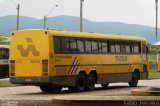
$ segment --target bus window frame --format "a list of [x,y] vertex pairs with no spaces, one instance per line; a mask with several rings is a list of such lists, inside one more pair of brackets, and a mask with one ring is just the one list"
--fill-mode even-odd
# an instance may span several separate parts
[[[137,53],[134,52],[134,48],[133,48],[134,46],[135,41],[136,43],[141,44],[141,41],[137,41],[125,40],[121,40],[107,39],[93,38],[89,39],[91,38],[76,37],[72,37],[68,36],[69,37],[63,36],[53,36],[53,38],[60,38],[61,40],[60,39],[61,43],[61,51],[55,51],[55,53],[60,54],[122,54],[122,55],[129,54],[141,54],[141,52]],[[78,40],[82,40],[84,45],[84,52],[78,51],[71,51],[73,52],[69,51],[62,51],[63,47],[62,46],[62,39],[64,39],[65,38],[72,39],[76,39],[77,47],[78,47],[77,39]],[[125,48],[125,52],[122,51],[122,47],[121,49],[123,42],[124,44],[124,48],[125,46],[126,41],[127,42],[130,43],[130,50],[131,48],[130,52],[131,51],[130,53],[126,53],[126,48]],[[92,41],[97,41],[98,47],[98,52],[92,52]],[[102,46],[102,42],[106,42],[107,44],[107,52],[103,52],[103,50],[100,50],[100,43]],[[86,51],[85,41],[90,41],[91,45],[91,50],[90,52]],[[119,52],[117,53],[116,50],[115,46],[115,42],[120,42],[120,46],[121,52]],[[113,42],[114,42],[114,46],[115,52],[111,52],[111,50],[110,43]],[[53,41],[54,45],[54,51],[55,49],[55,44]],[[141,49],[141,45],[138,46],[140,46],[139,49]]]

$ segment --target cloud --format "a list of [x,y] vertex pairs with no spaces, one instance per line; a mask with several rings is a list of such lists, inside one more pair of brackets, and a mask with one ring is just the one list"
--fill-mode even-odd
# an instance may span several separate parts
[[3,2],[5,0],[0,0],[0,2]]

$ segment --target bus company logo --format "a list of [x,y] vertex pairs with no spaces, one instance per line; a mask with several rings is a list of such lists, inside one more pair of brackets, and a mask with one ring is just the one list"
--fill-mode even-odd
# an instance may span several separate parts
[[22,46],[24,45],[18,45],[17,48],[20,52],[23,57],[27,57],[31,51],[34,57],[35,56],[39,56],[39,51],[36,50],[35,45],[34,46],[31,38],[26,38],[26,43],[27,41],[28,45],[26,49]]
[[80,63],[78,59],[78,57],[75,57],[72,65],[68,72],[68,74],[72,75],[76,74],[77,71],[79,67]]

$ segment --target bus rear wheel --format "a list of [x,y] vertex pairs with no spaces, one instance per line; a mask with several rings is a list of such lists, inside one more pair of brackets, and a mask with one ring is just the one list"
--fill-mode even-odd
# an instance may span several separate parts
[[129,86],[132,87],[137,87],[139,78],[138,79],[138,74],[135,72],[133,72],[132,75],[132,80],[133,81],[129,82]]
[[92,73],[88,75],[86,79],[86,89],[89,90],[93,90],[95,87],[96,79],[95,81],[95,77]]
[[76,91],[76,87],[72,86],[69,86],[68,89],[70,92],[75,92]]
[[78,74],[76,81],[76,88],[74,88],[78,91],[80,91],[80,92],[85,90],[86,86],[86,79],[84,74],[80,73],[81,74]]
[[62,89],[62,87],[56,87],[50,84],[45,84],[47,85],[40,85],[41,92],[42,91],[47,93],[56,92],[60,92]]
[[54,87],[54,91],[56,92],[60,92],[61,91],[63,87],[59,86],[60,87]]
[[101,85],[103,88],[107,88],[109,84],[109,83],[105,84],[101,84]]

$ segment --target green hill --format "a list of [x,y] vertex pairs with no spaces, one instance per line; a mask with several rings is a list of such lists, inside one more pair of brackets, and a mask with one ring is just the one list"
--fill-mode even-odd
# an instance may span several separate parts
[[[84,19],[84,31],[87,32],[92,32],[105,33],[116,34],[135,35],[145,37],[149,43],[151,43],[155,42],[155,28],[153,27],[141,25],[131,24],[124,23],[118,22],[95,22]],[[55,28],[64,30],[75,31],[79,31],[79,17],[69,16],[58,16],[54,17],[48,17],[46,26],[50,28]],[[12,15],[13,16],[8,16],[0,17],[0,25],[3,25],[3,27],[0,27],[0,34],[10,35],[11,33],[11,32],[15,31],[16,25],[16,16]],[[31,17],[21,16],[20,19],[20,29],[24,29],[43,28],[43,19],[36,19]],[[160,40],[160,36],[158,39]]]

